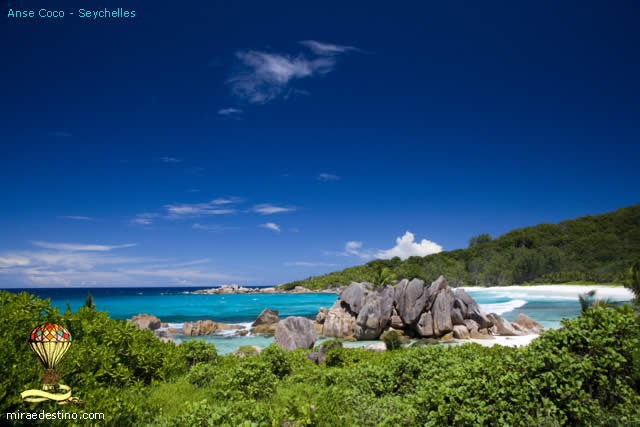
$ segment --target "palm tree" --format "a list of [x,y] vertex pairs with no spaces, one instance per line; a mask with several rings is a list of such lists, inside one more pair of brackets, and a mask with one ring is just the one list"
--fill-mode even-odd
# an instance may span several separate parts
[[634,263],[630,269],[628,275],[628,279],[624,282],[625,287],[629,289],[634,293],[635,297],[635,303],[640,305],[640,260]]
[[94,309],[95,307],[92,296],[90,292],[88,292],[88,294],[86,298],[84,306],[89,308]]
[[379,287],[389,284],[394,280],[395,280],[395,276],[389,268],[385,267],[386,268],[379,268],[373,273],[372,282],[374,286]]
[[581,313],[586,312],[589,308],[596,307],[600,307],[608,309],[611,308],[615,308],[619,303],[612,301],[608,299],[604,300],[595,298],[596,290],[592,290],[584,294],[579,295],[579,302],[581,306]]

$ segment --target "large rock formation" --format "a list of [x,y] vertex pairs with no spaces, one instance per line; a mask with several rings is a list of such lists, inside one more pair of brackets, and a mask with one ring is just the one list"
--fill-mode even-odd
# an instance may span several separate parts
[[254,334],[271,335],[275,334],[276,327],[280,319],[278,315],[278,311],[270,309],[264,309],[254,322],[253,321],[251,332]]
[[308,349],[314,346],[316,339],[316,331],[312,320],[302,317],[295,316],[286,318],[278,323],[275,334],[274,342],[282,348],[288,350],[294,350],[298,348]]
[[492,323],[487,317],[480,309],[478,305],[468,293],[463,289],[458,289],[456,292],[456,302],[458,303],[458,307],[465,313],[464,318],[467,318],[473,320],[479,324],[479,328],[486,328],[491,327]]
[[493,339],[492,334],[505,335],[522,335],[539,332],[543,326],[523,315],[519,316],[517,321],[512,324],[496,314],[486,315],[469,294],[462,289],[452,290],[444,277],[440,277],[429,285],[418,279],[400,281],[395,288],[391,286],[375,287],[371,284],[354,282],[342,291],[338,299],[329,310],[322,308],[316,317],[317,323],[322,325],[322,336],[368,340],[378,339],[383,331],[392,328],[414,337],[450,339],[454,337],[460,339]]
[[155,316],[142,313],[138,315],[133,317],[130,321],[133,325],[137,326],[141,329],[146,329],[155,330],[161,327],[161,323],[160,319]]
[[363,306],[365,301],[365,296],[371,286],[366,283],[362,283],[354,282],[341,293],[340,298],[341,302],[353,313],[358,314]]
[[451,318],[451,314],[455,298],[452,292],[448,287],[441,292],[438,293],[433,304],[434,335],[440,336],[452,331],[453,329],[453,323]]
[[512,324],[513,326],[517,325],[524,329],[532,332],[537,334],[541,332],[544,328],[543,326],[534,320],[522,313],[520,313]]
[[336,307],[335,306],[327,311],[323,324],[322,332],[323,336],[353,339],[356,322],[356,318],[346,310],[340,306]]
[[388,324],[392,315],[394,288],[389,287],[378,288],[367,294],[362,308],[359,312],[356,321],[354,333],[355,338],[359,340],[377,339]]
[[182,336],[200,336],[213,334],[220,331],[227,330],[240,329],[245,327],[242,325],[237,325],[227,324],[210,320],[201,320],[194,322],[185,322],[182,327]]

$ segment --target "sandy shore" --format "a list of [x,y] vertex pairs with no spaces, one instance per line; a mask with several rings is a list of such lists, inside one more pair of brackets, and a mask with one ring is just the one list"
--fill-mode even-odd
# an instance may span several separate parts
[[516,286],[494,287],[463,287],[468,293],[479,292],[494,292],[508,295],[513,297],[540,296],[562,297],[577,300],[580,295],[595,289],[597,298],[606,298],[618,301],[625,301],[633,299],[633,294],[629,289],[622,287],[618,287],[591,285],[537,285],[535,286]]

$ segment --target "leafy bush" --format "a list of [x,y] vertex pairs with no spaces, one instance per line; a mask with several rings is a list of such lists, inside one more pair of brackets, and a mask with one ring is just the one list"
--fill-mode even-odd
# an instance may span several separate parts
[[185,360],[189,367],[191,367],[200,362],[211,363],[215,363],[217,358],[217,352],[215,346],[196,339],[192,339],[185,342],[179,346]]
[[[193,340],[179,346],[159,341],[152,333],[132,327],[126,322],[109,319],[105,314],[88,309],[60,314],[45,302],[26,294],[16,295],[0,292],[0,372],[0,406],[5,413],[24,407],[18,393],[28,387],[39,388],[42,374],[24,339],[34,325],[53,320],[68,327],[76,340],[61,366],[64,382],[73,387],[73,394],[85,401],[83,405],[65,407],[65,411],[104,412],[108,425],[149,424],[163,426],[204,425],[483,425],[630,425],[640,422],[640,327],[629,306],[613,309],[597,306],[587,309],[579,318],[563,321],[561,329],[547,331],[524,348],[484,347],[474,343],[455,346],[430,345],[377,353],[358,348],[329,347],[325,364],[317,365],[306,359],[304,350],[286,351],[272,344],[258,357],[218,356],[212,346]],[[30,408],[55,412],[57,405],[46,402]]]
[[385,333],[383,337],[384,342],[387,350],[396,350],[402,348],[402,342],[400,334],[396,331],[390,331]]
[[275,344],[272,344],[264,349],[261,354],[261,359],[269,366],[272,373],[278,377],[281,378],[291,373],[292,369],[292,365],[287,355],[287,351]]

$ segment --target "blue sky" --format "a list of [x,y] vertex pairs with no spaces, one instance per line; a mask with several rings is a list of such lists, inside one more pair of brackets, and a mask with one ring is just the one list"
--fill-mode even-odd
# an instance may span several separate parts
[[[0,209],[0,286],[212,285],[235,282],[251,285],[272,285],[357,265],[377,257],[420,255],[465,247],[471,236],[486,232],[496,236],[514,228],[610,211],[639,202],[640,71],[638,5],[633,2],[490,2],[406,2],[324,2],[315,6],[301,2],[190,2],[188,6],[164,1],[119,4],[137,12],[129,21],[76,19],[15,21],[5,17],[9,8],[53,8],[54,2],[3,1],[0,34],[4,40],[0,100],[0,177],[3,187]],[[64,9],[103,8],[108,4],[95,1],[65,2]]]

